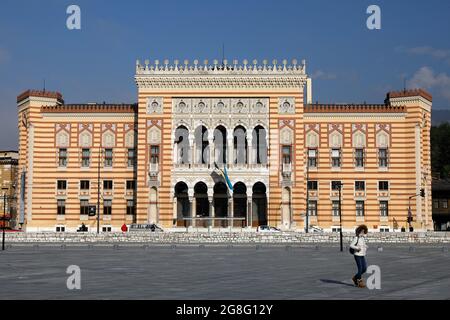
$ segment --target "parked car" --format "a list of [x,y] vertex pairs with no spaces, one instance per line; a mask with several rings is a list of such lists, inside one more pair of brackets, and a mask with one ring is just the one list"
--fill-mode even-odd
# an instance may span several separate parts
[[257,231],[258,232],[281,232],[281,230],[275,227],[266,225],[260,225],[262,226],[258,226]]

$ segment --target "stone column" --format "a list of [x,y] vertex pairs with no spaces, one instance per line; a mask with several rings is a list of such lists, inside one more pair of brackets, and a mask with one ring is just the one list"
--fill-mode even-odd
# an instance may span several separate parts
[[[209,214],[210,218],[214,218],[215,216],[213,198],[213,196],[208,196],[209,206]],[[210,220],[209,225],[209,226],[214,227],[214,220]]]
[[173,201],[173,224],[175,227],[177,223],[178,213],[178,204],[177,197],[174,196]]
[[208,140],[209,146],[209,163],[211,167],[212,168],[213,168],[215,159],[215,148],[213,139],[212,138]]
[[253,159],[253,153],[252,138],[252,134],[248,134],[247,137],[248,152],[247,153],[247,161],[248,167],[252,167],[250,166],[255,163]]
[[247,225],[248,227],[252,227],[252,194],[248,194],[250,195],[247,195]]
[[[194,218],[196,217],[196,197],[194,196],[192,200],[191,213],[191,217]],[[194,219],[192,222],[192,226],[194,227],[196,226],[196,222]]]
[[176,143],[174,143],[173,150],[173,160],[174,164],[178,164],[179,163],[178,152],[178,144]]
[[[232,192],[230,192],[230,198],[228,200],[228,216],[229,218],[233,218],[234,216],[234,200]],[[229,220],[228,226],[231,227],[233,226],[233,220]]]
[[230,165],[234,164],[234,149],[233,138],[233,134],[228,134],[227,141],[227,152],[228,164]]
[[194,139],[192,135],[189,135],[190,150],[189,151],[188,163],[192,166],[195,162],[195,150]]

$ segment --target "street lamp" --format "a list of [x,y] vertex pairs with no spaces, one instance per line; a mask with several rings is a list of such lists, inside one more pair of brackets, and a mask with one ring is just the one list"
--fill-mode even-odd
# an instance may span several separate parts
[[413,220],[411,208],[411,199],[416,197],[418,196],[425,197],[425,189],[420,189],[420,193],[416,194],[412,196],[409,196],[408,201],[408,212],[407,221],[409,225],[409,228],[410,232],[414,230],[413,229],[411,223]]
[[100,221],[99,217],[100,213],[100,167],[101,155],[101,151],[102,141],[100,141],[98,153],[98,172],[97,191],[97,234],[101,233],[100,232]]
[[343,185],[341,181],[338,182],[339,196],[339,211],[340,229],[340,250],[342,253],[343,249],[343,241],[342,224],[342,218],[341,201],[341,190]]
[[5,249],[5,238],[6,220],[6,193],[8,190],[8,188],[4,187],[1,189],[4,191],[3,202],[3,213],[2,236],[2,251],[6,250]]
[[306,221],[305,232],[308,233],[309,231],[309,150],[307,147],[306,152],[306,162],[305,160],[306,168]]

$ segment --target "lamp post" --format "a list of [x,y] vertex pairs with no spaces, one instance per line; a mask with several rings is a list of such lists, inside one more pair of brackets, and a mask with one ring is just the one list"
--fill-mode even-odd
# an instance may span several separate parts
[[308,233],[309,231],[309,163],[308,150],[307,148],[306,155],[306,179],[307,183],[306,190],[306,223],[305,232]]
[[409,229],[411,233],[413,230],[411,223],[413,220],[411,208],[411,199],[417,197],[417,196],[421,196],[423,199],[425,196],[425,189],[420,189],[420,192],[417,194],[410,196],[409,195],[408,202],[408,212],[407,221],[409,225]]
[[100,158],[101,150],[101,141],[100,141],[98,153],[98,181],[97,199],[97,234],[99,234],[100,230],[100,221],[99,217],[100,213],[100,166],[101,156]]
[[340,250],[342,253],[343,249],[343,241],[342,224],[342,218],[341,201],[341,189],[343,184],[342,184],[340,180],[338,184],[339,192],[339,211],[340,229]]
[[6,250],[5,249],[5,238],[6,220],[6,193],[8,189],[8,188],[5,187],[1,189],[4,191],[3,202],[3,212],[2,235],[2,251]]

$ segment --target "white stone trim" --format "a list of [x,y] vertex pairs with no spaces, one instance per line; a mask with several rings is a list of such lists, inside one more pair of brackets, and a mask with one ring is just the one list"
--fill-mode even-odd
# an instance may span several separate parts
[[406,113],[388,113],[390,112],[382,113],[330,113],[326,112],[320,113],[312,113],[304,112],[304,120],[315,120],[319,118],[342,118],[350,120],[353,120],[357,122],[362,118],[375,118],[381,122],[384,121],[388,121],[394,118],[405,118]]
[[101,118],[101,120],[105,121],[110,119],[112,121],[124,120],[125,121],[134,121],[136,117],[132,114],[127,116],[126,114],[129,114],[129,112],[125,113],[126,112],[122,113],[41,113],[43,119],[47,118],[51,118],[51,121],[66,121],[69,119],[77,120],[79,119],[83,119]]

